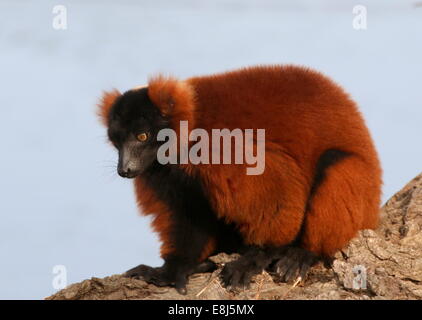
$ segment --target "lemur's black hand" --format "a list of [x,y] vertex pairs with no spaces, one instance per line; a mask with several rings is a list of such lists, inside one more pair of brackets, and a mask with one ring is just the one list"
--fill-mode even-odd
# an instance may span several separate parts
[[126,277],[141,279],[149,283],[159,286],[174,286],[179,293],[185,295],[187,292],[186,287],[188,280],[188,278],[191,274],[196,273],[212,272],[216,269],[216,265],[209,260],[207,260],[201,263],[192,263],[176,259],[170,259],[165,262],[163,266],[154,268],[146,265],[140,265],[127,271],[123,275]]

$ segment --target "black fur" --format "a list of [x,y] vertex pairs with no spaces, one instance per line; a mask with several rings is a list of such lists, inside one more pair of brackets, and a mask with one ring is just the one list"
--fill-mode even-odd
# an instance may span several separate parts
[[168,127],[168,119],[160,114],[159,110],[153,103],[148,96],[147,88],[143,88],[135,91],[128,91],[118,98],[115,102],[110,111],[108,127],[108,135],[111,142],[119,149],[130,134],[135,135],[144,132],[151,132],[151,138],[149,143],[159,145],[156,136],[161,129]]
[[225,265],[221,273],[223,282],[229,287],[239,287],[247,288],[251,281],[252,276],[260,273],[266,269],[270,272],[275,273],[280,281],[290,282],[298,276],[304,279],[309,269],[318,259],[316,255],[304,249],[297,246],[267,247],[261,247],[251,246],[248,251],[237,260],[231,262]]
[[[165,263],[161,269],[162,276],[168,280],[159,279],[157,282],[150,278],[150,282],[160,285],[170,284],[183,291],[187,280],[187,276],[195,272],[198,267],[198,261],[208,240],[214,237],[217,241],[217,251],[230,253],[239,250],[242,246],[241,237],[234,227],[218,220],[207,199],[199,179],[187,175],[175,165],[162,165],[156,162],[142,175],[143,181],[153,190],[158,199],[167,205],[172,211],[171,222],[173,230],[170,235],[172,244],[174,248],[174,254],[164,257]],[[153,277],[161,278],[155,273]],[[150,277],[147,273],[143,278]]]
[[[217,219],[216,215],[213,211],[200,181],[198,177],[193,177],[188,175],[176,165],[161,165],[156,161],[151,168],[142,176],[143,180],[155,193],[159,200],[166,204],[172,210],[175,227],[175,231],[172,235],[173,239],[173,243],[176,248],[180,248],[190,256],[195,252],[194,256],[202,252],[203,245],[200,242],[208,240],[211,236],[223,241],[218,242],[218,246],[221,251],[233,252],[233,248],[239,248],[240,244],[240,236],[235,230],[233,226]],[[185,246],[187,243],[189,251]]]

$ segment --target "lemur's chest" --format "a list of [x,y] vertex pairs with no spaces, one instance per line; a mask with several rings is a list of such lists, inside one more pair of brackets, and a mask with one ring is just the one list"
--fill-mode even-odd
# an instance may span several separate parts
[[155,163],[151,169],[142,176],[135,178],[135,190],[138,204],[144,214],[157,214],[164,210],[169,211],[173,214],[182,216],[199,215],[206,211],[208,212],[212,211],[209,201],[203,189],[201,182],[198,178],[189,175],[183,170],[176,166],[162,165]]

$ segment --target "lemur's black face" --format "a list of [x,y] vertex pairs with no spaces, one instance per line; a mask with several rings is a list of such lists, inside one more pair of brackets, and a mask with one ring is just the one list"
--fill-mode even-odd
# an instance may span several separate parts
[[160,114],[159,110],[148,97],[147,92],[147,87],[142,89],[132,90],[126,92],[116,100],[110,111],[108,129],[108,135],[110,140],[118,150],[119,154],[119,158],[117,171],[120,176],[128,178],[134,178],[147,170],[156,159],[157,151],[162,142],[158,142],[156,138],[159,130],[167,127],[168,123],[164,117]]

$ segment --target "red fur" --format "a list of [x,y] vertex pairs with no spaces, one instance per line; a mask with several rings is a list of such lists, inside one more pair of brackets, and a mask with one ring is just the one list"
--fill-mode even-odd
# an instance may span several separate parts
[[104,91],[101,99],[97,106],[98,106],[97,113],[103,125],[107,126],[108,124],[108,117],[110,110],[113,105],[115,101],[121,94],[118,90],[114,89],[111,91]]
[[164,257],[172,253],[174,249],[170,240],[171,220],[169,216],[171,213],[170,209],[164,204],[158,200],[155,196],[143,183],[142,179],[136,178],[134,182],[135,184],[135,191],[137,198],[137,205],[141,208],[144,215],[153,215],[152,226],[154,230],[159,234],[160,240],[162,244],[160,251],[161,256]]
[[[381,172],[379,161],[370,136],[356,105],[342,89],[322,74],[308,69],[291,66],[250,68],[216,75],[188,79],[189,91],[180,86],[179,91],[154,91],[149,93],[152,100],[156,100],[160,95],[176,97],[192,103],[183,105],[183,111],[192,111],[193,123],[189,122],[190,128],[197,127],[209,131],[213,128],[266,129],[266,169],[262,175],[254,176],[245,175],[245,165],[187,165],[186,171],[199,173],[205,183],[215,210],[219,216],[237,224],[246,241],[251,244],[285,245],[294,239],[300,228],[319,156],[327,149],[337,149],[353,154],[327,170],[326,177],[317,192],[307,215],[304,237],[305,247],[318,254],[329,255],[342,248],[353,237],[359,229],[376,227],[380,202]],[[193,87],[196,101],[191,100]],[[184,112],[186,120],[190,116]],[[176,86],[172,78],[172,87]]]
[[190,126],[194,126],[195,120],[195,100],[194,89],[186,82],[177,80],[173,78],[160,75],[159,76],[150,79],[148,85],[148,94],[150,98],[158,107],[163,115],[170,116],[172,128],[177,132],[179,132],[180,121],[187,120]]
[[[322,74],[305,68],[290,66],[273,66],[248,68],[215,75],[191,78],[184,81],[159,76],[150,81],[148,91],[151,100],[160,108],[161,112],[169,116],[177,133],[179,120],[188,120],[190,128],[202,128],[210,132],[214,128],[266,129],[266,154],[264,174],[256,176],[246,176],[246,165],[187,165],[183,168],[190,174],[197,174],[202,178],[214,209],[218,216],[236,224],[248,244],[284,246],[294,240],[305,218],[304,246],[315,253],[330,256],[346,245],[359,229],[377,227],[381,185],[381,168],[371,137],[355,104],[341,88]],[[164,242],[162,252],[169,253],[172,245],[166,242],[170,222],[165,222],[169,211],[141,186],[141,176],[136,181],[138,201],[145,213],[158,215],[153,224]],[[327,149],[336,149],[352,154],[327,169],[325,178],[313,197],[309,212],[304,214],[319,157]],[[212,253],[211,244],[201,259]]]

